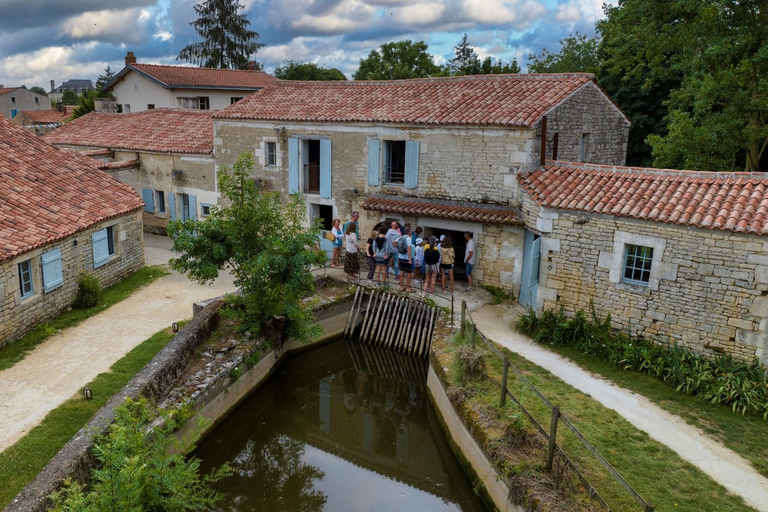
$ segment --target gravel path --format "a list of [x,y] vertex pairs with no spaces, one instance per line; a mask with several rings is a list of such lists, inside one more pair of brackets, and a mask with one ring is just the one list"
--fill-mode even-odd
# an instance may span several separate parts
[[[58,333],[36,347],[26,358],[0,373],[0,451],[5,450],[40,422],[52,410],[77,393],[81,387],[109,368],[132,349],[157,332],[177,321],[192,317],[193,302],[225,294],[235,289],[230,275],[223,276],[210,286],[197,285],[178,273],[174,272],[135,292],[130,297],[76,326]],[[148,265],[166,264],[171,255],[169,238],[145,234],[145,258]]]
[[768,512],[768,480],[753,469],[748,461],[707,436],[704,432],[688,424],[680,418],[660,408],[644,397],[615,385],[603,378],[590,373],[568,359],[555,354],[515,331],[510,326],[516,316],[514,309],[504,306],[492,306],[488,305],[471,314],[479,329],[489,338],[547,370],[572,386],[619,413],[636,427],[673,450],[681,457],[696,466],[731,492],[742,497],[747,504],[762,512]]

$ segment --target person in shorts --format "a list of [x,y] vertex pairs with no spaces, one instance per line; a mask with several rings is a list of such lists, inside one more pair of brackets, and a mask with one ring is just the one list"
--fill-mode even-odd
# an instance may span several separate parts
[[473,290],[473,281],[472,274],[474,266],[476,262],[476,243],[473,238],[473,234],[470,232],[465,232],[466,247],[465,252],[465,263],[467,282],[467,290],[469,291]]
[[399,261],[400,276],[399,277],[400,291],[410,293],[415,291],[411,288],[411,284],[413,265],[413,249],[410,225],[405,225],[402,236],[396,241],[397,254]]
[[387,283],[388,279],[387,267],[389,258],[388,247],[388,242],[386,236],[387,230],[386,226],[382,226],[379,230],[377,236],[373,239],[372,250],[376,266],[376,280],[379,285],[383,285]]
[[425,276],[424,283],[426,292],[431,293],[434,289],[436,278],[440,271],[439,266],[440,254],[436,246],[437,238],[433,236],[429,238],[428,243],[424,249],[424,258]]
[[446,238],[442,241],[440,251],[441,255],[440,264],[440,274],[442,277],[442,288],[444,292],[447,285],[450,279],[450,288],[452,293],[454,290],[454,270],[455,252],[452,246],[452,241],[450,238]]

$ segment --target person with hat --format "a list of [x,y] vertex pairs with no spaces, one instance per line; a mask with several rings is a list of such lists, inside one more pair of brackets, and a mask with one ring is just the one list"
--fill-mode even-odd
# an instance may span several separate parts
[[415,238],[415,247],[414,270],[414,278],[413,280],[414,284],[419,284],[421,279],[423,279],[423,271],[424,249],[424,240],[421,238]]

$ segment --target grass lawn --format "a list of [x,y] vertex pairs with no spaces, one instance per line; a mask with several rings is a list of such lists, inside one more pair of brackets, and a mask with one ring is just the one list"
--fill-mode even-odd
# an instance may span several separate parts
[[4,508],[45,466],[109,399],[130,381],[174,336],[169,328],[157,333],[137,346],[112,366],[109,371],[99,375],[90,383],[85,386],[91,388],[94,397],[89,401],[79,397],[70,399],[49,413],[41,423],[13,445],[0,454],[0,509]]
[[[616,412],[567,384],[549,372],[525,359],[497,345],[516,367],[554,404],[559,406],[564,414],[642,496],[659,510],[724,512],[752,511],[740,497],[729,495],[725,489],[696,467],[682,459],[672,450],[636,428]],[[558,441],[572,460],[610,506],[617,511],[641,510],[631,497],[619,486],[602,466],[564,426],[560,425],[558,432]],[[509,388],[545,429],[549,428],[551,412],[510,370]],[[500,390],[487,380],[482,384],[478,398],[492,404],[498,404]],[[489,355],[487,374],[497,381],[501,381],[502,363],[495,355]],[[450,352],[463,342],[459,340],[443,347]],[[517,406],[508,401],[509,413],[516,414]],[[541,454],[541,465],[545,463],[546,452]]]
[[33,330],[18,340],[0,349],[0,371],[9,368],[22,359],[36,346],[60,330],[75,326],[87,319],[103,311],[113,305],[125,299],[138,289],[170,273],[166,269],[160,266],[152,266],[143,268],[125,279],[102,292],[102,297],[99,305],[86,309],[75,309],[65,312],[49,321],[39,325]]
[[678,392],[672,387],[653,377],[632,371],[624,371],[604,360],[569,347],[561,347],[546,345],[548,349],[570,359],[585,369],[594,373],[605,377],[619,386],[643,395],[662,408],[682,418],[688,423],[701,429],[718,442],[749,460],[755,469],[764,476],[768,477],[768,423],[756,415],[733,413],[729,407],[717,404],[712,404],[705,400]]

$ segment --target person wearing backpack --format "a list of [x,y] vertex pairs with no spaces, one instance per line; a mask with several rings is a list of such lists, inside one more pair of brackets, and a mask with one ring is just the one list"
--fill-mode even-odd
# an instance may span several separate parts
[[397,239],[396,244],[398,253],[400,276],[399,275],[400,292],[412,293],[415,291],[411,288],[411,284],[413,265],[413,249],[410,226],[406,225],[403,234]]
[[398,261],[398,253],[396,245],[396,242],[402,234],[397,221],[392,221],[390,229],[386,232],[386,237],[388,241],[389,262],[392,266],[392,271],[396,277],[399,277]]
[[437,237],[431,236],[428,241],[428,245],[425,246],[424,253],[425,277],[424,281],[425,287],[425,291],[429,293],[433,292],[436,278],[440,270],[439,269],[440,254],[436,246]]
[[386,226],[382,226],[373,242],[373,253],[376,264],[376,280],[379,285],[384,285],[388,280],[387,268],[389,255],[388,252],[388,242],[386,237],[387,231]]

